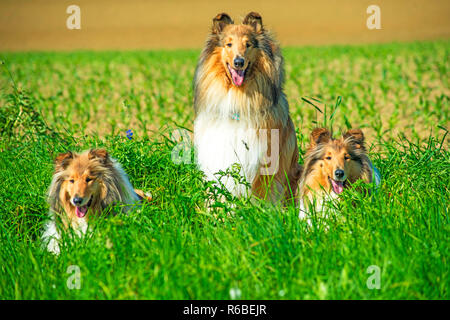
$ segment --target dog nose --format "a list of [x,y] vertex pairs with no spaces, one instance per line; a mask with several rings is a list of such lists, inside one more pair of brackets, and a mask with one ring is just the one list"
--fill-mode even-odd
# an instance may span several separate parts
[[73,200],[73,202],[75,205],[79,205],[83,202],[83,198],[79,197],[74,197]]
[[240,57],[236,57],[234,60],[234,66],[238,68],[242,68],[244,65],[245,60],[244,59]]
[[343,178],[345,173],[343,170],[339,169],[338,168],[335,172],[335,177],[341,179],[339,178]]

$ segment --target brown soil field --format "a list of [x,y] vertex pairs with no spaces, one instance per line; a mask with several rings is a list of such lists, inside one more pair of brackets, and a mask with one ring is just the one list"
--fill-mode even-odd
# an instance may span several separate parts
[[[237,22],[250,11],[257,11],[262,15],[263,21],[277,36],[283,46],[372,43],[383,42],[445,39],[450,37],[450,0],[444,0],[349,0],[333,1],[329,0],[301,1],[296,0],[246,1],[231,0],[221,1],[196,0],[192,1],[173,0],[157,1],[130,0],[126,1],[114,0],[0,0],[0,51],[59,50],[94,49],[95,50],[122,49],[200,48],[204,42],[213,17],[220,12],[228,12]],[[77,4],[81,10],[81,30],[69,30],[66,26],[66,21],[69,16],[66,12],[67,6]],[[367,6],[377,4],[381,10],[381,30],[369,30],[366,25],[366,21],[369,16],[366,12]]]

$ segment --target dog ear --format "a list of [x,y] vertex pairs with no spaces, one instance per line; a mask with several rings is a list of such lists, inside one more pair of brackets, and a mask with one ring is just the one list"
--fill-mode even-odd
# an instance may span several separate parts
[[99,159],[101,163],[106,164],[110,162],[109,153],[104,149],[91,149],[89,152],[88,157],[90,160],[95,158]]
[[73,159],[74,158],[74,154],[70,151],[67,151],[69,152],[59,154],[56,158],[55,161],[55,172],[58,172],[66,169],[70,163]]
[[256,32],[260,32],[264,31],[263,25],[262,22],[262,18],[260,14],[255,12],[251,12],[244,18],[243,23],[243,24],[251,26]]
[[229,24],[233,24],[234,23],[233,21],[228,14],[224,13],[219,13],[213,20],[212,33],[219,34],[217,33],[221,33],[225,26]]
[[353,143],[355,144],[355,148],[359,148],[357,149],[364,147],[364,142],[365,138],[363,133],[361,129],[350,129],[343,135],[344,139],[348,139],[351,138]]
[[329,130],[325,128],[315,128],[312,132],[310,138],[310,142],[311,146],[314,146],[319,144],[328,142],[331,138],[331,134]]

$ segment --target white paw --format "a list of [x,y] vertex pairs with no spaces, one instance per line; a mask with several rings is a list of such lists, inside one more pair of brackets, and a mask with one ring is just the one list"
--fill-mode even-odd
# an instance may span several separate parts
[[56,255],[58,255],[60,254],[60,250],[58,242],[56,239],[52,238],[53,239],[50,239],[47,245],[47,250],[52,253]]
[[312,226],[312,222],[309,216],[305,206],[304,205],[303,201],[300,202],[299,215],[299,219],[302,220],[306,220],[307,224],[311,227]]

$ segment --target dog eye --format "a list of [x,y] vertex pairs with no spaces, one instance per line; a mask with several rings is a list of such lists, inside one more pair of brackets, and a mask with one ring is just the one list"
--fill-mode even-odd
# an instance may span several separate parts
[[86,178],[86,182],[89,182],[93,179],[90,178]]
[[329,156],[324,159],[331,160],[331,156]]
[[74,183],[74,179],[70,179],[69,181],[70,183]]
[[227,43],[226,46],[231,47],[232,47],[232,43]]

